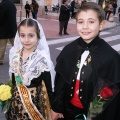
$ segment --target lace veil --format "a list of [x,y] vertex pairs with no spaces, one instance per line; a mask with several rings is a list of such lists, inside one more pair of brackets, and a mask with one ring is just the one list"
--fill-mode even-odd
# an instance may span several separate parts
[[[40,30],[40,40],[39,38],[37,47],[40,51],[44,51],[43,54],[45,55],[43,55],[47,60],[48,65],[50,70],[51,78],[52,88],[54,91],[54,79],[55,75],[54,66],[50,56],[50,53],[48,45],[46,39],[43,29],[40,23],[34,19],[32,20],[36,21]],[[18,31],[17,31],[14,42],[14,46],[10,49],[9,54],[9,61],[11,61],[13,56],[17,51],[21,50],[23,46],[22,45],[20,41],[20,40],[19,36]],[[12,69],[10,68],[9,68],[9,73],[11,78]],[[32,19],[31,17],[30,19]]]

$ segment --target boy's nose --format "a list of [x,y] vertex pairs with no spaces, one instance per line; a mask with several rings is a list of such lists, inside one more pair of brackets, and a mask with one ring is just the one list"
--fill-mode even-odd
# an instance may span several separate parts
[[88,23],[86,21],[83,25],[83,29],[87,29],[88,27]]

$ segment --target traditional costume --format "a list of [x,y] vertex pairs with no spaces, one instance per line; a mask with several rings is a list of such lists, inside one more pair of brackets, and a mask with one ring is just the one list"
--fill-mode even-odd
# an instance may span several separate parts
[[38,40],[38,44],[36,49],[31,53],[30,54],[26,61],[23,64],[22,57],[23,49],[24,49],[20,41],[20,39],[17,31],[14,43],[14,47],[11,48],[10,53],[10,67],[9,72],[12,79],[13,86],[12,93],[12,98],[10,106],[6,114],[6,116],[7,120],[51,120],[50,110],[52,98],[52,88],[54,88],[54,74],[55,76],[54,67],[50,57],[50,53],[42,27],[36,20],[33,21],[36,21],[40,30],[40,39]]
[[63,51],[60,54],[57,59],[56,69],[55,86],[55,90],[53,103],[52,107],[53,111],[60,113],[63,113],[64,117],[64,120],[73,120],[77,119],[78,116],[80,120],[85,120],[88,114],[89,106],[90,108],[90,103],[94,95],[94,92],[97,91],[96,85],[102,80],[107,85],[112,85],[117,87],[117,92],[114,98],[107,105],[102,112],[98,113],[98,115],[91,119],[96,120],[116,120],[120,119],[119,111],[117,110],[120,110],[120,103],[119,105],[120,97],[119,89],[120,87],[120,55],[113,49],[102,39],[98,36],[96,36],[91,42],[87,44],[81,37],[64,47]]

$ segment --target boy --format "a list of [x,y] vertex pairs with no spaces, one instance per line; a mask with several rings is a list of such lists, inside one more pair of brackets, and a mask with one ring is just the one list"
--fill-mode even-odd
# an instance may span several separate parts
[[[52,108],[52,116],[53,120],[57,120],[57,119],[61,118],[65,120],[84,120],[87,118],[91,100],[93,96],[94,91],[98,91],[97,90],[95,86],[100,82],[97,78],[101,78],[104,83],[109,83],[113,85],[117,85],[118,86],[120,82],[120,55],[107,44],[104,40],[99,37],[99,33],[103,28],[105,24],[104,17],[104,11],[100,6],[95,3],[89,2],[85,2],[87,3],[82,4],[76,16],[76,20],[77,30],[80,36],[80,37],[73,42],[66,46],[60,54],[57,59],[56,72],[55,83],[55,87],[54,98]],[[118,111],[119,111],[119,106],[117,100],[119,102],[120,98],[118,93],[111,101],[104,110],[96,115],[92,120],[119,120],[120,118]]]

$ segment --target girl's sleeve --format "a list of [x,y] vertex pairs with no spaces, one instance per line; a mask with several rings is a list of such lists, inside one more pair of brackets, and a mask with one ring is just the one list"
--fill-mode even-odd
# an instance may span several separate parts
[[43,79],[44,80],[47,91],[49,97],[50,103],[51,105],[52,103],[53,95],[52,88],[51,77],[50,72],[46,72],[45,70],[44,74]]

